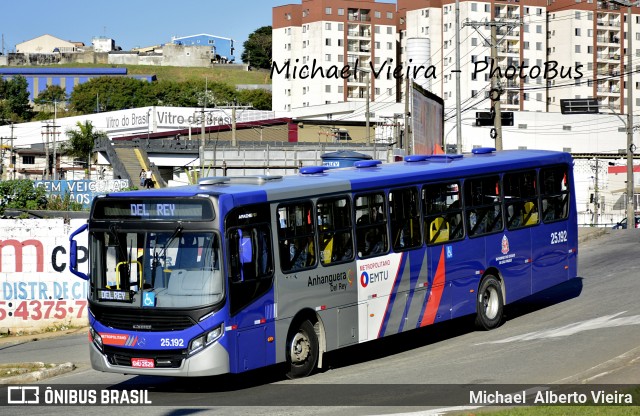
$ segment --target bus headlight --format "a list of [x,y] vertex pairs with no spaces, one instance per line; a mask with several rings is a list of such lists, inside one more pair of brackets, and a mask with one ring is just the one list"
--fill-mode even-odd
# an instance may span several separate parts
[[89,330],[91,338],[95,346],[96,346],[101,352],[103,348],[103,344],[101,335],[97,332],[96,332],[91,326]]
[[224,331],[224,324],[220,324],[219,326],[210,331],[198,337],[193,339],[190,344],[188,352],[190,355],[193,354],[216,341],[223,335]]

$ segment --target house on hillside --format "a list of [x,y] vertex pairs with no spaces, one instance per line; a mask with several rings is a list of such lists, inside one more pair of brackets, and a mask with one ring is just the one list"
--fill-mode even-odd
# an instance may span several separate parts
[[234,51],[235,51],[233,39],[206,34],[198,34],[181,37],[172,37],[171,43],[178,45],[191,46],[207,46],[211,47],[212,56],[215,63],[233,63],[235,60]]

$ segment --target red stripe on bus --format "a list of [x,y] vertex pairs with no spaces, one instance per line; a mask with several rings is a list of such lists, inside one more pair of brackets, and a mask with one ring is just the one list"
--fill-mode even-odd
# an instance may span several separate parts
[[442,249],[438,265],[435,273],[433,282],[425,310],[421,321],[420,326],[426,326],[434,323],[437,311],[441,301],[445,280],[445,258],[444,245]]

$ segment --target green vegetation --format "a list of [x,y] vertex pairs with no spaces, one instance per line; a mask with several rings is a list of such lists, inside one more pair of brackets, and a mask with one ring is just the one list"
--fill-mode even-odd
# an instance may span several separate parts
[[66,134],[69,140],[61,145],[61,153],[87,161],[87,167],[90,163],[90,157],[92,153],[95,142],[101,138],[106,139],[107,137],[106,133],[95,130],[93,124],[89,121],[85,121],[84,123],[76,122],[77,130],[72,129],[67,131]]
[[29,97],[28,86],[26,78],[22,76],[16,76],[11,79],[7,80],[0,78],[0,124],[9,124],[9,121],[19,122],[24,121],[29,121],[33,116],[33,111],[29,102]]
[[272,26],[264,26],[259,28],[249,35],[248,39],[244,42],[243,46],[244,50],[241,58],[243,62],[247,63],[252,67],[264,69],[270,69],[272,60]]
[[[34,187],[33,181],[28,179],[14,180],[0,181],[0,195],[4,195],[0,198],[0,215],[4,215],[5,209],[28,210],[45,210],[68,211],[79,211],[83,210],[83,205],[71,199],[70,194],[66,193],[64,196],[52,195],[48,197],[44,187]],[[24,213],[20,218],[29,218],[28,214]]]
[[128,75],[156,75],[157,81],[164,81],[183,82],[187,81],[200,80],[204,83],[206,78],[209,82],[218,82],[234,86],[241,84],[271,84],[270,71],[247,71],[226,65],[218,65],[211,68],[191,67],[154,66],[144,65],[115,65],[93,64],[62,64],[57,67],[64,68],[127,68]]
[[26,78],[18,75],[9,80],[0,80],[0,125],[34,120],[44,120],[53,118],[54,103],[68,101],[68,106],[62,111],[62,106],[58,106],[58,117],[71,116],[94,113],[97,109],[101,111],[112,111],[145,106],[167,106],[190,107],[239,104],[248,105],[260,110],[271,110],[271,93],[265,90],[235,90],[238,84],[271,84],[270,74],[268,70],[246,71],[235,66],[219,65],[212,68],[204,68],[108,65],[90,64],[63,64],[59,68],[88,67],[126,67],[129,75],[156,75],[157,81],[151,83],[130,77],[103,77],[95,78],[74,88],[68,98],[59,86],[48,86],[35,101],[39,111],[34,111],[30,104]]
[[46,190],[42,187],[34,187],[33,181],[26,179],[13,180],[0,181],[0,195],[3,195],[0,199],[0,215],[3,215],[5,209],[19,209],[36,210],[43,209],[47,206]]
[[254,108],[262,110],[271,109],[271,94],[263,90],[237,90],[229,84],[204,80],[189,80],[181,82],[163,80],[152,83],[128,77],[97,77],[75,87],[70,96],[69,103],[71,110],[83,114],[93,113],[98,108],[101,112],[156,105],[181,107],[222,106],[235,104],[250,105]]

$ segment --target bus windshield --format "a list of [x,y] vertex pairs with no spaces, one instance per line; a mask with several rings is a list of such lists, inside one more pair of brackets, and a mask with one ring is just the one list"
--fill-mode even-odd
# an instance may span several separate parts
[[136,231],[122,230],[112,227],[108,231],[92,233],[90,247],[92,260],[91,269],[92,290],[90,295],[95,302],[117,304],[125,307],[190,308],[214,304],[223,300],[223,281],[220,263],[220,243],[218,234],[211,232],[186,232],[179,226],[172,230],[160,231]]

